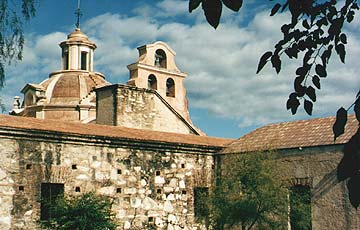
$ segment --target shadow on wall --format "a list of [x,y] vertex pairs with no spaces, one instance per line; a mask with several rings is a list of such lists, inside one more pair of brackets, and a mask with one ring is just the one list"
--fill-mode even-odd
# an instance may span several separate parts
[[339,182],[343,181],[349,178],[347,182],[347,187],[349,192],[349,196],[350,202],[353,207],[357,209],[360,203],[360,129],[358,129],[355,135],[350,139],[348,143],[345,144],[343,151],[344,155],[337,168],[337,178]]

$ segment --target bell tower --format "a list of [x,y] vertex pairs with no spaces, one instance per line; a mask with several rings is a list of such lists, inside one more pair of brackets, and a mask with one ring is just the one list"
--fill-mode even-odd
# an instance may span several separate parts
[[62,70],[81,70],[91,72],[93,72],[93,60],[94,50],[96,49],[96,45],[91,41],[88,38],[84,33],[80,31],[80,18],[82,15],[80,8],[80,0],[78,0],[78,7],[74,14],[77,16],[76,29],[72,33],[68,35],[67,40],[62,42],[59,44],[62,50]]
[[62,50],[62,70],[81,70],[91,72],[93,72],[93,61],[94,51],[96,48],[96,44],[91,41],[88,38],[84,33],[80,31],[80,28],[76,28],[72,33],[68,35],[67,39],[59,44]]
[[189,117],[188,106],[186,95],[186,90],[184,84],[184,80],[187,75],[178,69],[175,63],[175,51],[169,47],[166,43],[159,41],[152,44],[145,45],[137,48],[139,53],[139,57],[137,62],[127,66],[130,72],[130,78],[126,84],[155,91],[161,96],[179,113],[188,121],[191,122]]

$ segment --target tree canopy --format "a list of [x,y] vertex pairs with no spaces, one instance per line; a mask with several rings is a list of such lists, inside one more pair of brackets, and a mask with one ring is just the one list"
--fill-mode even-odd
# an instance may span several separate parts
[[[269,152],[259,152],[257,153],[229,155],[224,157],[221,172],[219,172],[215,187],[209,196],[203,196],[209,209],[203,209],[208,215],[204,218],[208,218],[207,223],[215,230],[232,229],[236,226],[244,230],[259,229],[274,229],[279,230],[288,228],[289,202],[288,196],[289,192],[286,182],[286,178],[283,173],[282,166],[275,158],[276,154]],[[291,202],[291,207],[296,206],[291,217],[297,220],[299,229],[311,229],[311,210],[308,209],[309,205],[303,205],[303,196],[293,196]],[[310,222],[310,228],[308,226]]]

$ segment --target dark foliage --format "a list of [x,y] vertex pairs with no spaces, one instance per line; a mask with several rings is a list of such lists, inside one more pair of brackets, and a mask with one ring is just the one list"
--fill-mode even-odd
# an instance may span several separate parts
[[4,65],[7,63],[9,63],[14,60],[21,60],[24,46],[24,38],[23,29],[24,23],[28,21],[35,16],[37,0],[24,0],[18,1],[0,0],[0,63],[0,90],[4,85],[5,74]]
[[226,229],[238,229],[241,225],[241,229],[247,230],[254,229],[273,229],[279,230],[287,228],[288,212],[288,199],[287,197],[288,191],[282,182],[286,179],[281,173],[282,166],[274,159],[275,154],[262,152],[257,153],[245,154],[236,154],[229,156],[223,160],[223,167],[219,174],[219,178],[216,183],[209,196],[203,197],[203,203],[208,205],[203,212],[206,216],[209,229],[223,230]]
[[[328,76],[327,67],[332,54],[335,53],[339,58],[342,63],[345,63],[346,51],[347,37],[343,29],[344,24],[352,22],[356,12],[360,9],[357,0],[347,0],[339,2],[335,0],[315,1],[317,0],[285,0],[276,2],[270,12],[270,17],[285,11],[290,12],[291,18],[289,22],[281,26],[281,31],[284,37],[274,45],[274,51],[266,51],[260,58],[256,73],[260,72],[269,61],[277,73],[281,72],[282,65],[281,59],[285,56],[291,59],[297,59],[302,56],[302,64],[296,69],[294,79],[294,91],[290,93],[285,107],[295,115],[302,101],[306,113],[312,116],[313,108],[313,103],[316,102],[316,91],[321,89],[321,81]],[[344,157],[339,165],[339,179],[343,180],[350,177],[348,184],[351,202],[357,208],[360,201],[360,172],[360,164],[353,165],[352,160],[360,158],[359,153],[359,147],[354,143],[360,143],[359,134],[359,130],[346,145],[344,152]],[[222,3],[227,7],[237,12],[241,7],[243,1],[237,0],[230,0],[226,1],[214,0],[190,0],[189,8],[190,12],[202,4],[206,18],[211,25],[215,28],[218,26],[221,15]],[[345,132],[348,111],[353,107],[357,119],[360,123],[360,90],[354,102],[348,109],[340,108],[337,113],[336,120],[333,127],[334,140]],[[212,9],[203,6],[211,3]],[[239,8],[230,7],[235,5]],[[212,7],[218,7],[216,10]]]
[[360,191],[360,128],[356,133],[344,147],[343,151],[344,155],[338,166],[337,171],[338,180],[341,181],[348,179],[347,185],[349,192],[349,198],[352,205],[356,208],[358,208],[360,201],[360,195],[359,197]]
[[223,4],[228,8],[232,10],[237,12],[241,8],[243,1],[244,0],[189,0],[189,11],[190,13],[201,5],[208,23],[216,29],[218,26],[220,21],[222,10]]
[[116,230],[117,224],[113,220],[114,215],[111,210],[112,202],[108,197],[99,196],[92,193],[86,193],[79,196],[62,197],[58,197],[55,203],[48,207],[52,214],[49,220],[39,222],[43,229],[62,230],[76,229],[77,230],[96,230],[101,229]]
[[290,189],[290,221],[291,229],[302,230],[310,230],[312,229],[311,216],[311,191],[309,187],[305,186],[295,186]]

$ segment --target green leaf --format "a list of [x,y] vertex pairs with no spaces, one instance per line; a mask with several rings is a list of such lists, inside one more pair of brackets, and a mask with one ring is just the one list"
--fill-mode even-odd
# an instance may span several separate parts
[[281,6],[282,5],[278,3],[276,4],[275,4],[271,11],[270,17],[271,16],[272,16],[276,14],[280,8]]
[[304,104],[304,108],[307,114],[311,116],[312,114],[313,107],[313,103],[310,101],[305,99]]
[[316,102],[316,96],[315,89],[311,86],[310,86],[306,88],[306,95],[314,102]]
[[203,0],[189,0],[189,12],[191,13],[194,9],[198,8],[200,4],[202,1]]
[[309,71],[311,66],[307,64],[306,65],[299,67],[296,71],[296,73],[297,75],[305,77],[306,75]]
[[336,139],[336,138],[343,134],[345,129],[345,126],[347,122],[347,110],[346,110],[342,107],[337,111],[336,120],[333,126],[334,142]]
[[265,65],[268,60],[272,55],[272,52],[270,51],[266,52],[265,52],[260,59],[256,73],[257,75]]
[[279,73],[281,69],[281,61],[279,55],[275,54],[273,56],[272,54],[271,61],[272,65],[275,69],[277,73]]
[[349,11],[349,12],[346,17],[348,18],[346,18],[348,23],[352,22],[354,18],[355,13],[353,12],[355,11]]
[[355,102],[354,109],[355,114],[358,121],[359,123],[360,121],[360,97],[358,97]]
[[288,111],[290,109],[292,113],[292,115],[296,114],[298,108],[300,104],[299,99],[298,101],[297,97],[296,93],[293,93],[289,95],[289,98],[286,105]]
[[325,67],[323,65],[317,64],[315,68],[315,71],[318,76],[319,74],[319,77],[321,77],[325,78],[327,75],[327,73]]
[[215,29],[216,29],[219,24],[220,19],[222,10],[222,4],[220,0],[205,0],[207,1],[203,1],[202,6],[206,18],[209,24]]
[[303,27],[307,29],[310,29],[311,28],[306,19],[304,19],[302,23]]
[[347,44],[347,37],[343,32],[340,36],[340,40],[343,44]]
[[222,0],[222,1],[226,7],[232,10],[237,12],[242,7],[243,1],[244,0]]
[[296,92],[298,97],[300,97],[304,96],[305,92],[305,88],[306,89],[302,84],[303,80],[304,80],[304,76],[299,76],[295,78],[294,82],[294,86],[295,92]]
[[320,78],[316,75],[314,77],[313,75],[312,81],[315,86],[319,89],[321,88],[320,82]]
[[343,44],[339,44],[335,46],[335,49],[340,58],[343,63],[345,63],[345,54],[346,56],[345,46]]

